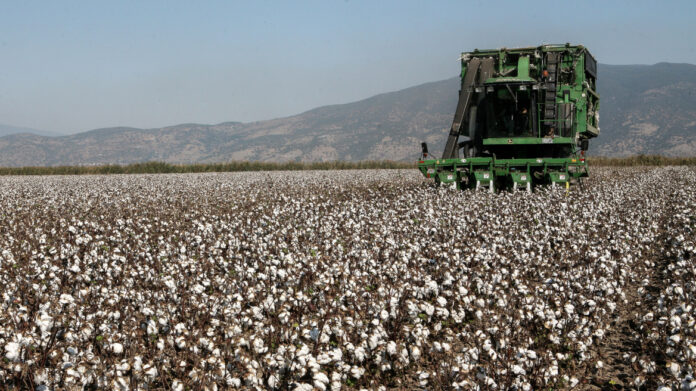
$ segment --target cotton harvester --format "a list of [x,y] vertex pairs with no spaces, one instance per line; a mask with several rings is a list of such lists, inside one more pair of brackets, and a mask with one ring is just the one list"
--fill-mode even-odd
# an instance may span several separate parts
[[421,172],[437,184],[449,184],[461,188],[514,189],[530,189],[534,186],[544,184],[567,186],[588,176],[585,154],[590,139],[599,135],[599,96],[596,92],[597,62],[585,47],[566,44],[513,49],[475,50],[461,55],[461,86],[458,102],[450,132],[441,159],[430,156],[426,143],[422,143],[422,154],[418,166]]

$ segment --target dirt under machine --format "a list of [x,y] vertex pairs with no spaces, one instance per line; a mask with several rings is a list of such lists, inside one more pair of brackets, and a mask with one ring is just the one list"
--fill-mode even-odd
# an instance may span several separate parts
[[585,154],[590,139],[599,135],[599,96],[596,91],[597,62],[585,47],[566,44],[512,49],[478,50],[461,54],[461,88],[454,118],[442,156],[438,159],[429,154],[427,144],[423,143],[418,168],[427,178],[433,178],[436,184],[450,184],[459,188],[486,188],[492,192],[498,189],[524,189],[531,191],[534,186],[546,184],[568,186],[588,176]]

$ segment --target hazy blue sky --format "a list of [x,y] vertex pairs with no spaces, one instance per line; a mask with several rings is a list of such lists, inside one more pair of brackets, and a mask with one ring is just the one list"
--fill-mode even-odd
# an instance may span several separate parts
[[508,47],[570,42],[586,44],[600,62],[612,64],[651,64],[663,61],[696,63],[696,1],[472,1],[245,1],[52,1],[0,0],[0,123],[70,133],[109,126],[158,127],[186,122],[215,123],[226,121],[255,121],[294,114],[322,105],[354,101],[377,94],[458,75],[458,52],[479,48]]

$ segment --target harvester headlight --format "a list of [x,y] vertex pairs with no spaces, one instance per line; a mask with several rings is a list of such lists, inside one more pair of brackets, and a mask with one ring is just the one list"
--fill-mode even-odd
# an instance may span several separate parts
[[528,88],[524,85],[520,85],[519,90],[523,91],[527,89]]

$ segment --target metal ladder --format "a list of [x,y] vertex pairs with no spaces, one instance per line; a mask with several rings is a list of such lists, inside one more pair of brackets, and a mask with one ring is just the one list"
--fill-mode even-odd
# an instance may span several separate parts
[[544,123],[545,127],[543,136],[549,133],[551,127],[556,128],[557,111],[556,98],[556,89],[558,72],[558,68],[561,56],[561,53],[555,52],[547,52],[547,64],[546,69],[548,73],[545,85],[544,112]]

